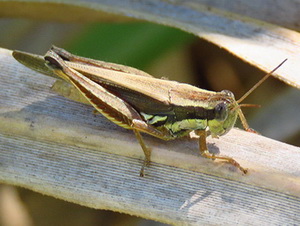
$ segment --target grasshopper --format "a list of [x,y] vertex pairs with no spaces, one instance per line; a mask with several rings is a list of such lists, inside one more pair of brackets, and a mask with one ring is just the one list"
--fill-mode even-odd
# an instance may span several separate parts
[[[144,176],[144,167],[150,165],[151,155],[151,149],[146,146],[140,132],[146,133],[158,138],[165,140],[172,140],[181,137],[188,136],[190,132],[194,131],[199,137],[199,147],[200,153],[203,157],[214,160],[217,159],[230,163],[246,174],[248,171],[232,158],[224,156],[217,156],[209,152],[206,143],[206,138],[209,134],[214,138],[224,135],[234,126],[237,119],[239,117],[245,130],[252,131],[249,126],[241,110],[244,105],[240,103],[255,89],[286,61],[285,60],[262,79],[238,100],[236,100],[232,92],[227,90],[217,92],[201,89],[191,85],[168,80],[155,78],[144,72],[130,67],[91,59],[77,56],[70,53],[63,49],[53,46],[46,54],[42,62],[39,67],[33,66],[29,64],[30,67],[40,72],[53,76],[57,76],[76,87],[89,103],[99,112],[114,123],[126,129],[132,129],[145,155],[145,160],[140,172],[140,176]],[[15,51],[13,54],[16,59],[27,66],[26,60],[35,55]]]

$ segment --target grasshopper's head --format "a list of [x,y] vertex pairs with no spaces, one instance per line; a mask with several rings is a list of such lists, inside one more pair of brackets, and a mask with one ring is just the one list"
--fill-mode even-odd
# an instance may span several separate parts
[[248,106],[254,106],[247,104],[239,104],[250,94],[259,86],[276,70],[288,59],[286,59],[270,72],[267,74],[247,92],[238,100],[236,101],[232,92],[224,90],[219,93],[219,97],[218,101],[214,107],[215,115],[214,119],[209,120],[207,124],[210,132],[213,137],[217,137],[226,134],[234,125],[238,115],[241,120],[243,126],[246,131],[256,132],[254,130],[250,129],[248,124],[242,112],[241,107]]
[[216,102],[216,106],[214,108],[214,115],[215,115],[214,119],[208,120],[208,124],[209,130],[211,134],[213,137],[217,137],[225,134],[233,127],[235,123],[237,118],[238,112],[240,110],[237,102],[235,99],[234,94],[230,91],[226,90],[222,90],[224,91],[221,91],[219,96],[223,96],[220,100]]

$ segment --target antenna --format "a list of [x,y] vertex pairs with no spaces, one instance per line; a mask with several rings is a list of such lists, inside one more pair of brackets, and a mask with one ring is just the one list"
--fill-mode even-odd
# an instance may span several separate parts
[[276,67],[270,72],[268,73],[259,81],[249,90],[238,100],[237,99],[237,103],[240,103],[247,97],[258,87],[273,73],[287,61],[287,59],[286,59],[283,61]]

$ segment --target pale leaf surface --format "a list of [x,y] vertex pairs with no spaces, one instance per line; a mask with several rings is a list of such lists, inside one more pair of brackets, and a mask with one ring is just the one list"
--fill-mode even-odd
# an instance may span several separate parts
[[197,142],[196,138],[166,142],[145,135],[145,142],[153,148],[152,165],[147,169],[145,178],[139,177],[139,171],[142,163],[143,153],[131,131],[120,128],[99,115],[92,115],[93,107],[72,101],[58,95],[49,90],[55,79],[32,71],[15,61],[8,50],[1,49],[0,56],[0,182],[20,186],[67,201],[94,208],[113,210],[171,224],[183,225],[217,224],[226,219],[226,224],[297,224],[300,220],[299,216],[300,206],[300,149],[265,137],[234,129],[228,134],[218,139],[208,139],[210,150],[233,157],[249,170],[249,175],[244,175],[230,165],[201,158],[197,150]]

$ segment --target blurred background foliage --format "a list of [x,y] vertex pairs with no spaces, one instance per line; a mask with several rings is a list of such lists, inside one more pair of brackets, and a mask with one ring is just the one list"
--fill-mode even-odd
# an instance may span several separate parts
[[[57,23],[42,22],[20,19],[0,19],[0,44],[1,48],[15,49],[43,55],[52,44],[66,49],[75,54],[91,58],[118,63],[135,67],[144,70],[157,77],[165,77],[169,79],[190,83],[202,88],[218,91],[225,89],[233,91],[238,98],[260,79],[265,73],[243,62],[227,52],[206,41],[199,39],[192,35],[174,28],[143,22],[117,23],[85,24]],[[37,225],[41,226],[56,225],[164,225],[159,223],[108,211],[93,210],[43,196],[27,190],[19,189],[19,194],[15,193],[15,188],[3,186],[0,189],[0,207],[6,207],[0,209],[0,226],[15,225],[6,218],[11,215],[20,220],[19,225]],[[293,121],[288,122],[289,115],[300,114],[294,110],[290,110],[285,107],[294,104],[298,99],[292,99],[295,95],[293,89],[275,79],[271,78],[262,87],[256,91],[247,99],[247,103],[261,104],[263,110],[261,114],[259,109],[245,109],[246,115],[252,127],[266,136],[299,146],[299,125]],[[23,208],[10,208],[5,202],[14,202]],[[278,128],[278,124],[286,128]]]

